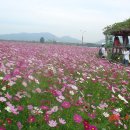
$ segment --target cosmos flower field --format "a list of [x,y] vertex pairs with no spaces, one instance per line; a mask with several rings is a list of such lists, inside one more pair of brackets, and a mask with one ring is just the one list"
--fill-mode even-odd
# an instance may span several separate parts
[[0,41],[0,130],[126,130],[130,130],[130,67],[125,67],[122,65],[114,63],[110,63],[107,59],[101,59],[97,57],[98,49],[96,48],[90,48],[77,46],[61,45],[41,44]]

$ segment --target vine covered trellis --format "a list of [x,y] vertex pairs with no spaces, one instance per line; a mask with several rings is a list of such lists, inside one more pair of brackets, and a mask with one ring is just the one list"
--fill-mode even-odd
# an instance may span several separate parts
[[125,34],[128,35],[130,35],[130,18],[122,22],[115,23],[104,28],[104,32],[102,32],[106,35],[116,35],[121,36]]
[[[108,47],[112,47],[112,58],[115,59],[117,59],[114,57],[119,57],[119,54],[121,57],[122,53],[122,48],[126,47],[130,47],[129,42],[129,40],[128,36],[130,36],[130,18],[122,22],[115,23],[104,28],[103,31],[103,32],[105,36],[106,44]],[[120,41],[122,37],[122,44]],[[114,41],[112,41],[112,40],[114,36]],[[119,37],[120,35],[120,39]]]

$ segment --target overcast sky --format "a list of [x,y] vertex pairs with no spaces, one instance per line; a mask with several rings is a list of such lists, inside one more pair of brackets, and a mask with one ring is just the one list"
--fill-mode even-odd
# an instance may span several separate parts
[[85,43],[86,42],[96,42],[102,39],[104,39],[104,35],[102,33],[103,28],[107,26],[116,22],[120,22],[130,18],[130,0],[0,0],[0,34],[14,33],[25,32],[49,32],[57,36],[66,36],[66,35],[81,39],[82,34],[83,34]]

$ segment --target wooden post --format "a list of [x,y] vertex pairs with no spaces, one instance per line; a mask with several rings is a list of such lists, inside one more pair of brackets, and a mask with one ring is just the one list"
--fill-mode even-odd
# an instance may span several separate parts
[[128,35],[124,34],[126,35],[123,35],[123,46],[126,47],[127,46],[129,42]]

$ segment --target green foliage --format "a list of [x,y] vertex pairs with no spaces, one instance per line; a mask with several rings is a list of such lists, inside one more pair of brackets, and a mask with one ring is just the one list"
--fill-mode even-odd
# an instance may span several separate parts
[[102,32],[106,35],[107,34],[113,34],[115,32],[128,31],[130,32],[130,18],[122,22],[115,23],[104,28],[104,32]]
[[44,43],[45,41],[45,40],[42,36],[40,39],[40,43]]
[[122,63],[123,59],[123,55],[118,53],[113,53],[112,55],[111,51],[109,54],[108,52],[108,58],[110,61]]

